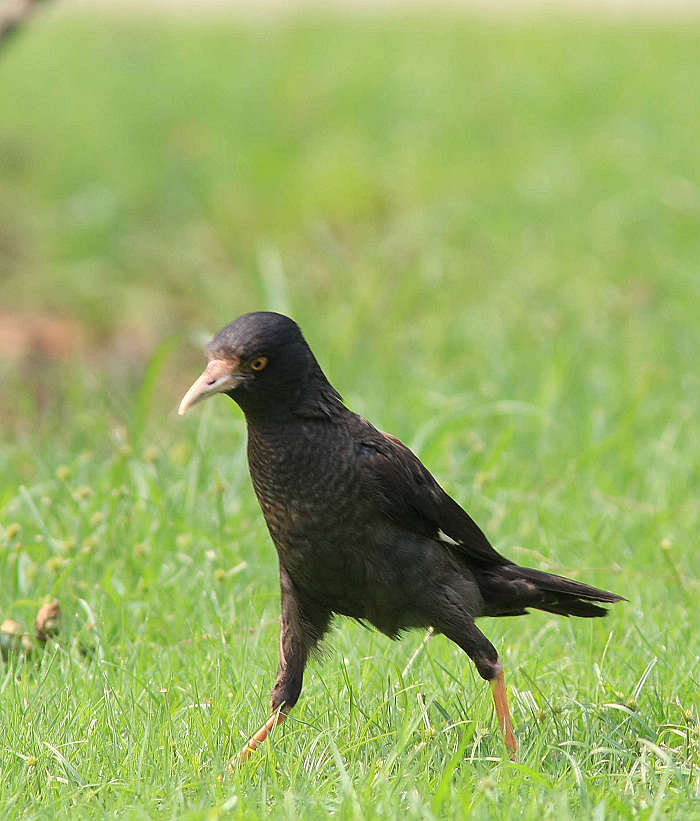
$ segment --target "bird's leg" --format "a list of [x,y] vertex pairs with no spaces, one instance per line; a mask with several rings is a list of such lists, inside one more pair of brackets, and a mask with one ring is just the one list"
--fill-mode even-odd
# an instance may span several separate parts
[[321,637],[329,622],[329,613],[313,613],[307,608],[303,610],[292,582],[286,572],[281,567],[280,571],[281,593],[281,610],[278,672],[271,694],[270,706],[271,714],[266,721],[251,737],[238,755],[238,763],[242,762],[265,740],[275,727],[284,721],[297,701],[302,688],[304,668],[310,651]]
[[300,652],[301,648],[294,642],[288,625],[282,615],[281,624],[278,672],[275,684],[271,694],[270,705],[271,714],[265,722],[251,737],[241,751],[238,757],[239,762],[243,761],[265,740],[275,727],[283,722],[298,699],[302,687],[303,673],[307,654]]
[[515,760],[517,745],[513,730],[512,722],[508,706],[503,669],[499,661],[499,670],[494,678],[490,679],[492,690],[493,699],[500,728],[511,760]]
[[458,624],[453,621],[439,628],[441,632],[460,646],[470,657],[475,664],[480,675],[491,684],[495,708],[501,732],[510,758],[515,759],[517,745],[507,701],[503,668],[495,648],[476,626],[471,617],[466,615]]
[[257,749],[258,745],[264,741],[275,727],[284,721],[287,716],[287,711],[279,710],[274,712],[258,730],[248,740],[238,756],[237,763],[242,763]]
[[264,741],[276,726],[284,721],[298,699],[302,686],[304,669],[308,652],[305,645],[298,603],[292,583],[286,573],[281,571],[281,604],[279,658],[277,677],[271,695],[270,704],[271,714],[265,722],[250,738],[239,754],[238,761],[242,763]]

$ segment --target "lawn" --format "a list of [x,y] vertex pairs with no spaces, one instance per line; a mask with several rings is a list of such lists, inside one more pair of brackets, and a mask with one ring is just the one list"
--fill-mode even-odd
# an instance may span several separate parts
[[[697,602],[700,591],[700,368],[700,109],[700,26],[469,19],[449,15],[232,21],[63,15],[38,16],[0,52],[0,614],[29,628],[45,596],[56,596],[64,610],[60,633],[28,656],[0,660],[0,819],[256,818],[700,819],[700,740]],[[505,756],[487,687],[464,655],[444,638],[410,633],[399,643],[341,619],[307,673],[302,697],[288,722],[244,769],[228,772],[228,762],[264,717],[276,667],[278,602],[276,558],[246,474],[244,424],[235,406],[219,396],[178,419],[176,403],[202,367],[202,341],[239,313],[263,307],[293,314],[346,403],[410,445],[505,554],[522,563],[569,575],[627,596],[603,621],[567,620],[544,614],[479,622],[503,658],[520,749],[516,763]]]

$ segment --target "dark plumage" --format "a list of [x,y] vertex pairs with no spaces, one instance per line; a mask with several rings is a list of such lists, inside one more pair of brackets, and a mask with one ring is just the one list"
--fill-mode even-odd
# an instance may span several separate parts
[[279,668],[271,699],[272,715],[244,749],[243,756],[255,747],[298,701],[306,659],[325,633],[335,613],[366,621],[394,639],[404,629],[431,626],[454,641],[470,656],[481,676],[492,683],[498,719],[511,755],[515,749],[501,665],[495,648],[474,624],[477,617],[524,614],[529,607],[567,616],[598,617],[607,611],[596,603],[618,602],[620,596],[558,576],[520,567],[498,553],[468,514],[446,494],[416,456],[395,437],[381,432],[344,406],[340,396],[325,377],[295,322],[281,314],[262,312],[243,315],[215,335],[207,348],[209,366],[184,397],[179,412],[215,393],[225,392],[244,410],[248,428],[248,456],[251,479],[279,557],[281,589],[281,628]]

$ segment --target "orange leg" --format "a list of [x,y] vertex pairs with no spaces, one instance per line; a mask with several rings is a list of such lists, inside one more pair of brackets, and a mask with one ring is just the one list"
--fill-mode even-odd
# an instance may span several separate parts
[[284,568],[280,566],[281,606],[279,660],[277,675],[274,686],[271,692],[270,715],[266,721],[248,741],[232,764],[231,768],[244,762],[270,734],[276,726],[284,721],[298,700],[302,687],[304,669],[309,652],[323,636],[330,622],[331,613],[309,603],[302,609],[297,590]]
[[515,760],[516,755],[517,745],[513,730],[512,722],[508,706],[505,686],[505,682],[503,670],[501,669],[494,678],[490,680],[493,698],[501,732],[511,760]]
[[287,717],[287,712],[280,710],[272,714],[262,726],[252,735],[239,754],[236,761],[237,765],[243,763],[253,752],[257,750],[258,745],[265,741],[275,727],[282,723]]

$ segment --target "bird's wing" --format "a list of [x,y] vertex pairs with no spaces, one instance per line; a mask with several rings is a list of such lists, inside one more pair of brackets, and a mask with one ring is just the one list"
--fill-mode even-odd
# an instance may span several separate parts
[[506,565],[512,563],[495,550],[477,524],[441,487],[415,454],[396,437],[379,431],[363,418],[355,439],[357,443],[363,477],[374,497],[378,499],[380,508],[385,515],[408,530],[439,539],[474,562],[485,565]]

